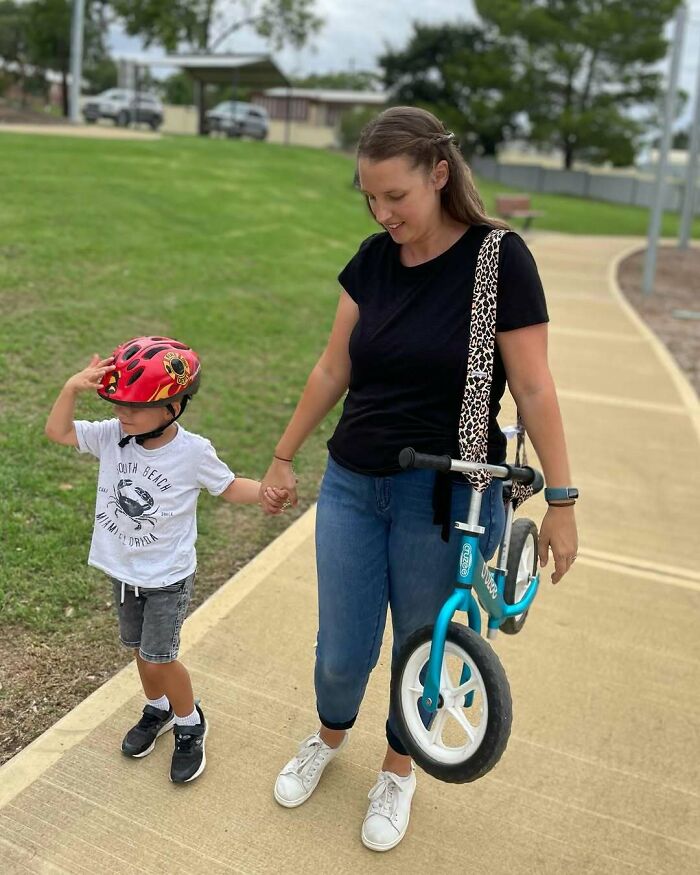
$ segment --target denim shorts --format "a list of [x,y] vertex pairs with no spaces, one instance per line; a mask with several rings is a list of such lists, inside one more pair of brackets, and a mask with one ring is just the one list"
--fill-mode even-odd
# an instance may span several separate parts
[[180,632],[193,593],[195,572],[172,585],[160,588],[148,588],[126,585],[114,578],[110,578],[113,588],[113,595],[119,619],[120,641],[126,647],[138,650],[142,660],[154,663],[166,663],[177,659],[180,642]]

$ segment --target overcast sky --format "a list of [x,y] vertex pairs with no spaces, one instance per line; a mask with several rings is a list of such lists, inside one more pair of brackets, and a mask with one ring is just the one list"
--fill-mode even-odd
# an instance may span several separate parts
[[[471,0],[358,0],[316,0],[317,13],[325,20],[325,26],[312,42],[299,52],[290,49],[274,54],[278,64],[287,75],[295,76],[315,72],[346,70],[352,66],[356,69],[376,69],[378,59],[387,44],[395,48],[403,47],[412,33],[412,22],[476,21],[476,14]],[[696,72],[700,61],[700,0],[688,0],[690,19],[686,35],[681,72],[681,86],[692,96],[695,91]],[[218,48],[223,51],[267,51],[264,41],[250,34],[239,33]],[[114,30],[110,47],[114,54],[141,54],[143,50],[139,41]],[[152,49],[147,54],[157,56],[163,53],[158,49]]]

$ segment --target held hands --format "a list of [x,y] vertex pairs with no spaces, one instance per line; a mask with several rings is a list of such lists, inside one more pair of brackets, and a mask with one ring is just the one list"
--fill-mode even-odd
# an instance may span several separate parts
[[550,547],[554,560],[554,571],[550,578],[553,584],[557,584],[572,566],[576,558],[578,546],[578,538],[573,506],[559,506],[551,505],[547,512],[540,528],[538,549],[540,565],[545,568],[548,561]]
[[98,355],[94,354],[88,366],[68,379],[66,383],[66,387],[77,393],[89,391],[96,391],[99,387],[104,374],[115,369],[112,356],[101,360]]
[[261,483],[259,501],[264,512],[270,515],[278,515],[291,506],[295,507],[298,502],[296,485],[297,479],[293,471],[291,463],[274,459]]

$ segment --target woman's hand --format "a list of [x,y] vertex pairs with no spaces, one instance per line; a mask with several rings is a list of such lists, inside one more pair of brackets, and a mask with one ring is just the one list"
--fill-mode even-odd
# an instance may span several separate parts
[[551,577],[552,584],[557,584],[571,567],[576,558],[578,546],[578,538],[573,506],[562,506],[550,505],[540,528],[539,537],[539,559],[541,567],[545,567],[548,561],[550,547],[554,558],[554,571]]
[[296,506],[298,502],[296,486],[297,480],[290,462],[285,462],[274,458],[261,484],[259,495],[262,508],[265,513],[272,515],[277,515],[283,512],[288,506]]

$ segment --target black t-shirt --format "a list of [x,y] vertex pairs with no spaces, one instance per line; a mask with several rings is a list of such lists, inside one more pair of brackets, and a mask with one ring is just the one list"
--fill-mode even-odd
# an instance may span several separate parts
[[[421,452],[459,456],[458,424],[465,384],[471,304],[479,249],[490,227],[472,225],[447,251],[422,264],[408,268],[400,262],[400,248],[385,231],[367,238],[339,276],[339,282],[359,307],[359,319],[350,336],[351,377],[342,415],[327,448],[337,463],[359,473],[382,476],[399,472],[398,454],[407,445]],[[545,297],[534,259],[523,240],[515,233],[507,233],[501,240],[500,248],[496,330],[502,332],[548,321]],[[506,383],[504,365],[496,345],[491,395],[488,447],[488,462],[498,463],[504,460],[506,441],[496,421]]]

